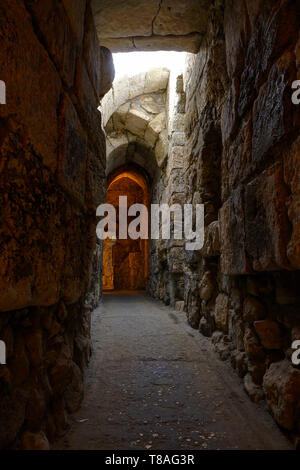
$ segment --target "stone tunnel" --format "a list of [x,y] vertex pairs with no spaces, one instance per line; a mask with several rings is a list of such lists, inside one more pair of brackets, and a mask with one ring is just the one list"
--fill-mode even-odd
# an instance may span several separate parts
[[[128,293],[133,310],[140,297],[130,297],[134,292],[146,291],[149,305],[162,305],[189,324],[188,334],[212,348],[212,358],[232,379],[247,398],[244,407],[256,406],[273,417],[270,425],[292,448],[300,445],[300,371],[293,344],[300,344],[300,100],[293,99],[300,85],[300,3],[294,0],[12,0],[0,3],[0,80],[5,86],[5,100],[0,99],[0,176],[1,180],[0,293],[0,341],[6,348],[0,362],[0,449],[42,450],[54,448],[58,439],[67,434],[73,414],[79,411],[88,388],[89,361],[95,354],[93,343],[94,312],[120,292],[125,303]],[[97,207],[105,202],[118,206],[118,196],[127,194],[129,204],[204,205],[204,244],[200,250],[187,251],[185,240],[101,240],[96,237]],[[186,54],[182,67],[161,66],[115,79],[113,54],[140,51],[176,51]]]

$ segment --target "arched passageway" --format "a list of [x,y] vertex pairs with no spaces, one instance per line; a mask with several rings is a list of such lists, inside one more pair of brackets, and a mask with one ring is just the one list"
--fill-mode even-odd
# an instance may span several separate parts
[[[103,277],[102,279],[103,291],[124,290],[145,290],[148,273],[148,240],[140,238],[135,240],[129,237],[120,240],[119,232],[120,220],[119,205],[120,197],[127,197],[126,203],[128,208],[135,204],[143,204],[147,209],[149,202],[149,192],[148,183],[141,170],[136,166],[125,165],[108,176],[108,185],[106,195],[106,203],[113,205],[116,210],[116,236],[105,239],[103,245]],[[126,229],[127,233],[130,222],[136,217],[128,215]]]

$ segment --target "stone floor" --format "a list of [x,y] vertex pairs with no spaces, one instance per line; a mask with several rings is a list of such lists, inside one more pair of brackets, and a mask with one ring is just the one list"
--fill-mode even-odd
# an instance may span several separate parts
[[254,405],[247,397],[238,378],[229,365],[220,361],[212,350],[209,341],[187,325],[184,312],[175,312],[141,293],[131,295],[106,295],[102,306],[94,312],[92,325],[93,343],[93,355],[86,377],[86,391],[82,409],[72,417],[71,429],[54,447],[58,449],[103,449],[107,450],[134,449],[164,450],[181,449],[291,449],[291,446],[262,405]]

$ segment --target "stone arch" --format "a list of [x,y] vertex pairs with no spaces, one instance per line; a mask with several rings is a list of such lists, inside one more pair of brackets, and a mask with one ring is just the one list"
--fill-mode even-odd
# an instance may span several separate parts
[[132,76],[128,76],[126,75],[114,81],[113,85],[109,92],[105,95],[101,101],[100,109],[102,114],[102,118],[103,126],[106,127],[107,123],[114,112],[128,101],[144,94],[154,93],[160,91],[166,91],[169,81],[170,72],[167,68],[157,67],[146,72],[142,72]]
[[167,89],[169,81],[169,70],[162,68],[158,68],[146,73],[142,73],[132,77],[126,77],[119,81],[115,82],[111,91],[104,99],[102,103],[103,121],[106,133],[107,154],[107,175],[118,167],[127,163],[135,163],[144,168],[152,178],[157,174],[158,169],[162,167],[166,161],[168,153],[168,134],[167,130],[168,124],[167,120],[168,96]]

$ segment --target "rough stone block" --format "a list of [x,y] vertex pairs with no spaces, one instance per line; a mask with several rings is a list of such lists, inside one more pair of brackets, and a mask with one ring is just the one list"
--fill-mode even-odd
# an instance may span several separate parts
[[228,323],[229,303],[229,299],[227,295],[223,294],[219,294],[216,300],[214,315],[215,322],[217,329],[218,329],[226,333],[228,330]]
[[75,73],[76,61],[79,51],[79,47],[77,42],[68,16],[61,2],[54,0],[45,0],[36,2],[35,0],[26,0],[25,3],[31,14],[35,24],[38,24],[40,33],[42,36],[48,52],[51,58],[54,62],[62,78],[69,88],[73,85]]
[[63,187],[82,204],[84,203],[85,193],[85,179],[87,155],[87,137],[82,127],[76,111],[72,103],[69,98],[65,95],[61,113],[61,126],[62,138],[59,151],[60,159],[60,166],[58,176],[60,182]]
[[260,271],[273,270],[285,268],[289,266],[286,253],[288,243],[290,239],[290,230],[286,210],[287,190],[284,184],[282,170],[282,165],[278,163],[267,170],[246,186],[245,195],[245,239],[247,252],[252,261],[253,270]]
[[300,139],[299,137],[293,144],[288,152],[284,156],[284,178],[286,185],[288,185],[290,189],[290,194],[287,201],[288,212],[288,216],[292,226],[292,235],[287,247],[287,256],[290,263],[293,268],[300,269],[300,192]]
[[264,158],[285,135],[292,130],[293,105],[291,99],[291,84],[294,79],[294,55],[288,51],[275,63],[271,69],[267,82],[260,90],[259,95],[254,104],[253,113],[253,136],[252,140],[253,158],[254,163],[258,165]]
[[62,0],[65,9],[69,18],[73,32],[74,32],[77,38],[79,46],[83,45],[82,44],[84,31],[85,15],[87,0],[78,0],[75,2],[72,0]]
[[[11,2],[0,5],[0,16],[6,20],[2,23],[1,36],[0,60],[1,66],[1,79],[7,83],[7,105],[0,107],[0,117],[6,118],[10,115],[17,124],[21,126],[28,135],[36,153],[51,170],[55,173],[57,162],[57,145],[58,135],[57,110],[60,98],[61,82],[56,70],[47,53],[34,33],[29,15],[25,8],[16,1],[12,0]],[[18,21],[21,16],[23,21]]]
[[278,424],[288,430],[292,430],[299,421],[300,405],[300,371],[292,367],[290,363],[286,360],[282,361],[271,364],[271,365],[265,375],[263,381],[263,386],[267,401],[273,413],[274,417]]
[[221,269],[223,274],[247,274],[251,270],[245,247],[244,204],[244,189],[240,186],[234,191],[230,197],[221,208],[219,220],[220,224],[220,236],[221,258]]
[[282,348],[282,334],[278,323],[268,320],[254,321],[254,326],[257,333],[263,346],[267,349],[273,350]]

